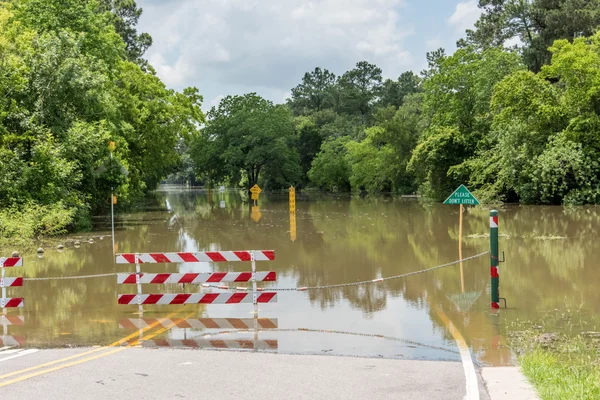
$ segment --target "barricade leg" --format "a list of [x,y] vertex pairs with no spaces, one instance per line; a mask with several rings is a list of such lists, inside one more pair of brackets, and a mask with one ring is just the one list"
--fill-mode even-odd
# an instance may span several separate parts
[[[3,307],[5,306],[4,302],[6,297],[6,289],[4,286],[4,277],[5,273],[3,269],[2,272],[2,301],[1,299],[2,304],[1,304],[3,316],[7,316],[7,309]],[[8,329],[7,325],[3,323],[3,333],[4,338],[3,339],[3,343],[7,342],[6,341],[6,337],[8,334]],[[3,318],[3,322],[7,319]]]
[[5,272],[4,268],[0,268],[1,278],[0,276],[1,295],[2,297],[0,301],[0,306],[3,310],[3,313],[6,314],[5,304],[5,300],[7,297],[7,293],[6,288],[4,284],[5,276]]
[[257,295],[256,272],[256,266],[255,255],[254,250],[251,254],[252,272],[252,282],[253,294],[254,316],[254,322],[253,320],[254,328],[254,333],[253,350],[256,351],[258,350],[258,310]]
[[252,279],[253,299],[253,303],[255,306],[255,313],[256,315],[257,295],[256,274],[256,266],[255,253],[253,250],[250,254],[251,258],[252,270]]
[[136,271],[136,277],[137,293],[137,297],[139,316],[141,317],[143,316],[142,297],[141,274],[141,270],[139,262],[139,255],[137,254],[135,255]]

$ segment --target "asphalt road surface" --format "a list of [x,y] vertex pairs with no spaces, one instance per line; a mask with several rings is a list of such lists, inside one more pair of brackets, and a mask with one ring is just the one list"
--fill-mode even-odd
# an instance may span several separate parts
[[[0,396],[1,400],[54,399],[195,399],[359,399],[462,400],[466,393],[465,376],[461,362],[404,360],[307,355],[295,355],[225,351],[117,347],[39,350],[20,350],[4,355],[0,351]],[[489,400],[478,370],[480,399]]]

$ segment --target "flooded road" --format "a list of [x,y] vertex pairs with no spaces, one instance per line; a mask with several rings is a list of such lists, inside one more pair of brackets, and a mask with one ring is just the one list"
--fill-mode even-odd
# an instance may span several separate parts
[[[489,254],[464,263],[462,270],[458,265],[382,283],[303,292],[291,291],[278,292],[278,302],[259,306],[260,332],[253,331],[251,304],[228,305],[144,306],[143,318],[139,318],[137,306],[117,305],[117,294],[135,292],[135,285],[117,285],[115,276],[80,279],[26,281],[23,288],[9,288],[9,297],[25,297],[25,308],[8,311],[4,329],[20,346],[31,347],[107,345],[150,325],[164,327],[143,345],[224,348],[251,348],[256,338],[260,351],[369,356],[412,359],[461,360],[448,321],[458,329],[481,365],[509,365],[515,361],[506,346],[506,338],[520,321],[542,321],[553,310],[577,310],[578,319],[568,315],[553,321],[557,330],[594,330],[600,307],[600,293],[595,286],[600,248],[596,243],[600,218],[597,208],[578,208],[507,206],[500,209],[500,250],[506,253],[506,262],[500,264],[500,295],[508,300],[508,309],[494,313],[490,310],[489,287]],[[202,191],[171,191],[157,192],[157,207],[150,211],[122,215],[117,218],[115,242],[117,253],[180,252],[231,250],[275,250],[275,262],[257,262],[257,271],[277,271],[278,281],[258,286],[288,288],[358,282],[412,272],[459,260],[458,206],[428,205],[412,200],[386,198],[370,199],[297,194],[296,220],[290,217],[287,195],[261,194],[258,208],[253,208],[239,192],[209,193]],[[109,218],[97,218],[97,230],[85,237],[65,239],[64,252],[48,248],[43,258],[26,254],[23,269],[9,268],[6,275],[32,278],[63,277],[136,271],[134,265],[114,264]],[[489,250],[489,210],[468,208],[464,216],[463,256],[467,257]],[[143,264],[143,273],[171,272],[250,271],[250,263],[188,263],[184,264]],[[195,293],[198,285],[144,285],[144,293]],[[217,289],[201,289],[205,292],[221,292]],[[22,324],[14,317],[23,316]]]

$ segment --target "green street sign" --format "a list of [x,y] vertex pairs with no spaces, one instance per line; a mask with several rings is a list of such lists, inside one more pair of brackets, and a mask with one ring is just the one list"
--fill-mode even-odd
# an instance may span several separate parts
[[459,204],[468,205],[479,205],[479,202],[464,185],[462,185],[445,200],[443,204],[448,205],[461,205]]

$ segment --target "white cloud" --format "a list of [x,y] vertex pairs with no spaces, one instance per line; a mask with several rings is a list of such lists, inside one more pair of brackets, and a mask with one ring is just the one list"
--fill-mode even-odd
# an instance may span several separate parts
[[481,14],[481,9],[478,8],[477,4],[478,4],[477,0],[467,0],[458,3],[453,14],[448,21],[450,26],[454,28],[457,33],[464,33],[465,30],[473,28],[475,23],[479,18]]
[[411,67],[414,59],[404,46],[404,40],[413,33],[413,28],[402,23],[398,11],[405,4],[403,0],[170,0],[137,0],[144,11],[138,30],[152,33],[154,43],[146,55],[155,67],[159,76],[169,85],[178,87],[195,84],[203,91],[203,86],[210,85],[233,86],[254,91],[260,88],[285,92],[297,84],[304,73],[318,66],[340,73],[352,68],[357,61],[365,60],[377,64],[387,75],[396,76]]
[[431,51],[432,50],[436,50],[441,47],[444,47],[444,42],[439,36],[433,38],[426,41],[426,44],[427,50]]
[[226,97],[225,96],[220,94],[220,95],[217,96],[210,101],[210,107],[214,107],[218,106],[222,99]]

